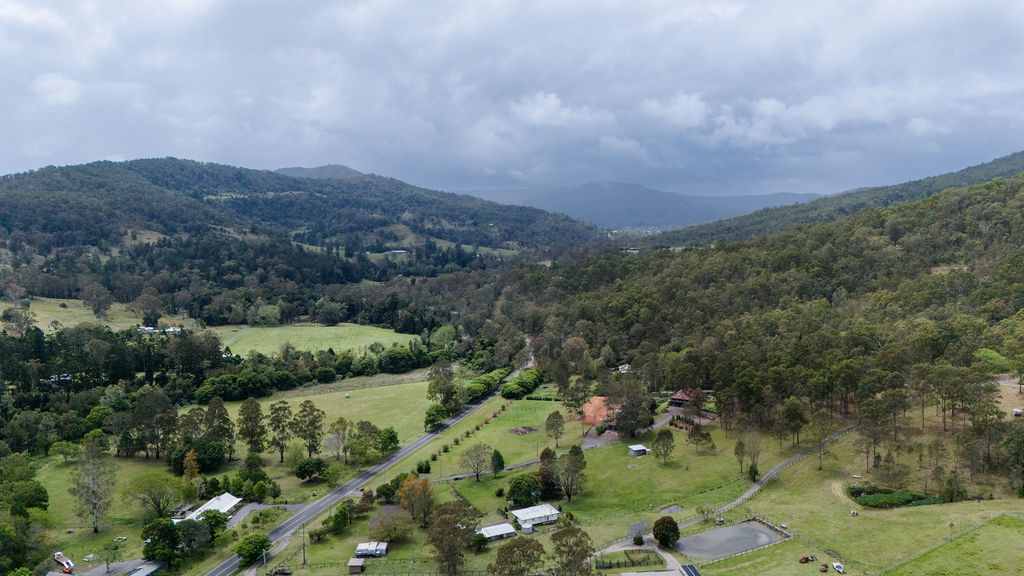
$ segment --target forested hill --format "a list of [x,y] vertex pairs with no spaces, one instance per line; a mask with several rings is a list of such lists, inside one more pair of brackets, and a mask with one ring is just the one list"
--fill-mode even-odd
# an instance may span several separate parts
[[909,387],[911,370],[917,364],[944,363],[966,369],[995,356],[978,350],[989,348],[1012,360],[996,368],[1007,371],[1024,360],[1024,176],[945,191],[926,200],[882,208],[871,208],[837,222],[801,227],[756,240],[681,251],[653,251],[635,256],[607,253],[576,264],[526,270],[517,282],[522,303],[519,316],[529,331],[538,335],[538,360],[580,366],[585,352],[602,368],[628,362],[648,375],[649,382],[672,390],[683,382],[717,389],[722,398],[735,398],[741,412],[791,396],[866,398],[892,386]]
[[984,163],[953,172],[894,185],[859,189],[801,204],[763,209],[749,214],[663,233],[649,238],[649,245],[678,246],[747,239],[779,231],[797,225],[833,221],[868,208],[879,207],[926,198],[951,187],[968,186],[1001,177],[1008,177],[1024,171],[1024,152],[1019,152]]
[[566,246],[594,237],[594,232],[580,223],[536,209],[504,206],[470,197],[419,188],[394,179],[375,176],[361,176],[340,180],[293,178],[278,173],[176,159],[149,159],[117,163],[107,162],[40,170],[0,178],[0,226],[7,234],[20,233],[45,248],[118,242],[128,228],[170,234],[212,224],[243,229],[254,227],[292,234],[297,241],[319,246],[350,243],[354,238],[364,245],[402,242],[406,229],[420,238],[496,248]]
[[532,208],[506,206],[467,196],[428,190],[380,176],[358,176],[341,180],[295,178],[272,172],[175,159],[149,159],[51,168],[0,177],[0,290],[8,299],[29,295],[71,298],[110,293],[116,301],[131,302],[147,290],[158,293],[165,311],[179,311],[183,305],[191,315],[213,323],[242,321],[266,303],[280,302],[281,321],[309,313],[326,286],[385,280],[399,276],[431,276],[455,270],[485,268],[513,254],[536,252],[547,255],[600,238],[597,230],[563,216]]

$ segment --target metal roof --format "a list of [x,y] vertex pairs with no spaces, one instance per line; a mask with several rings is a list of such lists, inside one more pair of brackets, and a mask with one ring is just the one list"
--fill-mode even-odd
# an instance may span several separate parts
[[[215,510],[226,514],[236,506],[243,500],[227,492],[225,492],[207,502],[188,515],[185,519],[190,520],[199,520],[206,511]],[[175,520],[176,523],[181,520]]]
[[688,576],[700,576],[700,573],[696,566],[692,565],[683,565],[680,569],[683,575]]
[[533,519],[559,515],[560,513],[555,507],[547,503],[543,503],[532,507],[511,511],[511,513],[521,523],[529,523]]
[[495,538],[513,534],[515,534],[515,528],[509,523],[503,523],[494,525],[483,527],[477,532],[488,538]]

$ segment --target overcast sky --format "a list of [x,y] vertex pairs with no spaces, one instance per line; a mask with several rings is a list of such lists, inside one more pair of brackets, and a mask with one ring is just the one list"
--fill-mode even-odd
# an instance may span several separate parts
[[615,179],[691,193],[833,192],[862,185],[889,183],[959,168],[1024,148],[1024,3],[1017,1],[751,2],[488,0],[341,1],[87,1],[0,0],[0,173],[100,159],[175,156],[262,168],[340,163],[442,189],[531,186]]

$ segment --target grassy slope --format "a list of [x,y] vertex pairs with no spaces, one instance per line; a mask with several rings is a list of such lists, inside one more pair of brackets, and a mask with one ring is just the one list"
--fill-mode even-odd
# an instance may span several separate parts
[[984,525],[924,554],[892,571],[885,573],[894,576],[982,576],[994,574],[1017,575],[1024,574],[1021,545],[1024,540],[1024,518],[1009,516],[1000,516]]
[[296,324],[276,327],[222,326],[210,328],[219,335],[224,346],[229,347],[235,354],[246,355],[250,350],[269,355],[276,354],[285,343],[289,343],[297,349],[314,351],[332,348],[337,352],[345,350],[364,348],[376,342],[390,347],[392,343],[405,343],[417,336],[400,334],[388,329],[351,324],[341,324],[331,327],[314,324]]
[[[893,510],[863,509],[845,495],[845,487],[853,474],[863,474],[862,465],[854,451],[852,437],[847,437],[832,449],[834,456],[826,459],[823,470],[817,470],[817,459],[810,458],[787,471],[746,506],[731,513],[729,519],[735,521],[754,514],[788,525],[795,535],[795,540],[762,551],[705,566],[701,572],[712,576],[742,573],[754,573],[770,576],[815,572],[812,568],[803,568],[795,562],[801,554],[814,553],[824,562],[833,554],[845,562],[851,574],[877,574],[890,567],[913,558],[930,547],[941,543],[948,537],[976,527],[1007,511],[1024,511],[1024,500],[1012,499],[905,508]],[[859,517],[850,517],[850,510],[858,510]]]

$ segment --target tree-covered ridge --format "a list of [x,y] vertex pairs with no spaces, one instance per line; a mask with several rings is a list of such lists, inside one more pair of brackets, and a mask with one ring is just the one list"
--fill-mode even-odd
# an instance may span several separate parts
[[50,248],[117,243],[128,229],[152,230],[166,235],[199,232],[207,225],[223,225],[239,231],[291,234],[296,240],[318,246],[344,246],[357,236],[359,245],[368,245],[379,239],[388,242],[386,228],[401,224],[426,239],[497,248],[567,246],[594,237],[594,231],[567,218],[531,208],[505,206],[470,197],[418,188],[394,179],[377,176],[362,176],[345,180],[294,178],[273,172],[175,159],[149,159],[124,162],[99,162],[83,165],[44,169],[0,178],[0,226],[7,235],[22,235],[46,254]]
[[595,238],[595,231],[570,219],[535,209],[503,206],[474,198],[417,188],[393,179],[369,175],[343,181],[294,178],[271,172],[171,159],[158,159],[52,168],[0,178],[0,284],[6,297],[16,299],[26,295],[134,302],[145,292],[153,292],[162,312],[183,312],[212,324],[246,322],[266,306],[277,306],[272,323],[316,313],[314,306],[331,286],[386,281],[400,276],[427,277],[463,269],[486,269],[510,254],[496,249],[555,252]]
[[760,210],[753,213],[665,233],[650,238],[651,244],[677,246],[741,240],[772,233],[794,226],[832,221],[871,208],[924,199],[949,188],[968,186],[997,178],[1012,176],[1024,171],[1024,152],[1018,152],[985,163],[953,172],[894,185],[859,189],[801,204]]
[[689,383],[745,395],[744,405],[763,400],[767,383],[779,382],[778,399],[801,392],[817,379],[835,386],[837,366],[851,360],[858,366],[849,395],[873,369],[907,378],[913,364],[943,362],[966,367],[977,363],[977,350],[990,347],[1013,359],[1024,353],[1021,327],[1024,285],[1021,249],[1024,245],[1024,178],[1013,178],[945,192],[918,203],[868,210],[843,221],[796,229],[762,239],[710,249],[633,256],[610,254],[590,258],[578,264],[525,271],[517,284],[528,301],[518,316],[530,331],[544,336],[541,352],[557,360],[561,345],[575,336],[585,342],[589,355],[607,367],[626,361],[650,371],[651,383],[668,387]]

